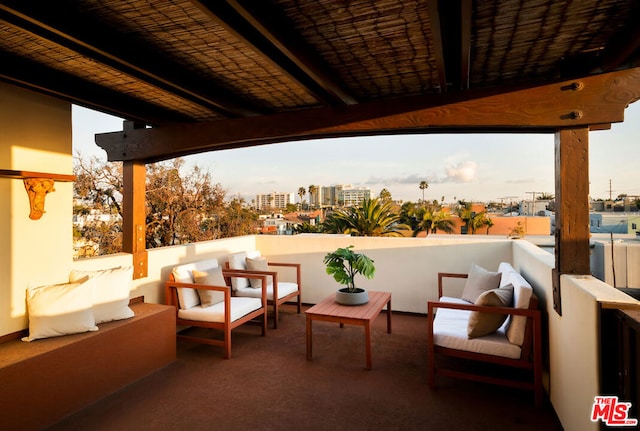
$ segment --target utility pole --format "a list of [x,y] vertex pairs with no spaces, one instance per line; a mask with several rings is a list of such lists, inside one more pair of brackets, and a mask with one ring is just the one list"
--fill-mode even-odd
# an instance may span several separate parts
[[[525,192],[528,194],[532,194],[532,206],[531,210],[533,213],[534,209],[535,201],[535,197],[537,192],[533,191],[534,192]],[[532,214],[528,214],[526,215],[530,215]]]
[[609,181],[609,193],[610,197],[609,200],[612,200],[612,183],[610,178]]

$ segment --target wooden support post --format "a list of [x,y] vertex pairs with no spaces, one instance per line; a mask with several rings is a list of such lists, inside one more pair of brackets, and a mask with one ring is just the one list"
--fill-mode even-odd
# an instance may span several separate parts
[[589,241],[589,209],[588,126],[574,129],[563,129],[555,132],[555,188],[556,210],[555,249],[556,266],[553,275],[553,290],[554,308],[558,314],[562,315],[560,288],[560,275],[565,274],[590,274]]
[[148,272],[148,264],[146,248],[146,228],[145,195],[146,168],[144,163],[139,161],[126,161],[123,166],[123,251],[133,255],[133,262],[134,266],[133,277],[135,279],[146,277]]

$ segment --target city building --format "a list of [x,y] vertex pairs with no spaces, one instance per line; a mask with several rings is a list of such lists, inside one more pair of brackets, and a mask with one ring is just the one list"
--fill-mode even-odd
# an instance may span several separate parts
[[338,205],[347,206],[358,206],[363,200],[371,198],[371,192],[369,188],[356,188],[349,186],[342,186],[344,187],[337,191]]
[[286,208],[287,204],[294,204],[294,194],[292,193],[271,192],[266,194],[256,194],[256,209],[261,210],[268,210],[273,208],[282,209]]

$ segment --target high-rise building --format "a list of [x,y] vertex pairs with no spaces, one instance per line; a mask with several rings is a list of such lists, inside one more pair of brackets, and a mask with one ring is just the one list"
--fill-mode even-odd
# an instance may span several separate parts
[[358,206],[365,199],[371,199],[371,192],[369,188],[354,188],[350,186],[344,186],[338,193],[338,201],[342,203],[343,206]]
[[371,192],[369,188],[359,188],[348,185],[335,185],[331,186],[324,186],[320,188],[319,205],[326,207],[329,206],[356,206],[360,204],[362,200],[371,198]]
[[291,193],[272,192],[267,194],[260,194],[256,195],[256,208],[259,210],[268,210],[273,208],[282,209],[286,208],[287,204],[294,204],[294,195],[295,194]]

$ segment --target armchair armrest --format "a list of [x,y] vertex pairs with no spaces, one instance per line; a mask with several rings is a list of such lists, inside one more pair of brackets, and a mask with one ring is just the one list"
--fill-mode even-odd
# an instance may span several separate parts
[[[224,300],[226,304],[230,304],[231,292],[231,288],[228,286],[218,286],[193,283],[189,283],[170,281],[165,282],[165,303],[168,305],[173,305],[178,308],[177,288],[189,288],[199,290],[211,290],[222,291],[224,294]],[[234,274],[239,271],[233,270],[223,270],[223,276],[240,275],[247,278],[256,278],[262,280],[261,297],[262,306],[266,308],[267,302],[267,276],[253,273]]]
[[274,266],[285,267],[294,268],[296,273],[296,283],[298,287],[298,290],[301,291],[301,264],[297,263],[292,263],[272,262],[268,262],[269,267],[270,266]]
[[449,273],[439,272],[438,275],[438,298],[441,298],[443,295],[443,279],[446,278],[468,278],[468,274],[464,273]]

